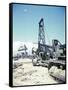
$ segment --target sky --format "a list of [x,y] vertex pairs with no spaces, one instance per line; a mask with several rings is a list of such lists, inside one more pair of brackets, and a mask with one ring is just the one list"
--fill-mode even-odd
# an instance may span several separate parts
[[52,40],[54,39],[58,39],[62,44],[65,43],[65,7],[48,6],[43,6],[31,5],[17,4],[13,4],[13,41],[17,41],[28,42],[38,43],[38,38],[39,28],[39,24],[38,24],[41,18],[45,19],[44,20],[44,26],[45,36],[45,40],[46,44],[52,44]]

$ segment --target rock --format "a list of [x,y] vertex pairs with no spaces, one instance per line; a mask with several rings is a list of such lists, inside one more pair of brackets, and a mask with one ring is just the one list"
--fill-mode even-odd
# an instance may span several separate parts
[[51,75],[55,73],[53,72],[57,70],[57,67],[56,66],[52,66],[49,70],[49,74]]
[[52,66],[50,70],[49,69],[49,74],[57,79],[62,81],[65,82],[65,70],[59,69],[55,66]]
[[24,65],[22,63],[15,61],[13,63],[13,69],[19,68],[17,67]]

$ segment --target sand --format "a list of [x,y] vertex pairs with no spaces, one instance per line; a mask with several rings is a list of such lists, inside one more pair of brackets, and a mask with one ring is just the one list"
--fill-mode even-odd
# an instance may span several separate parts
[[60,83],[54,79],[54,78],[50,76],[48,72],[48,68],[40,66],[33,66],[32,64],[32,60],[30,59],[20,59],[16,61],[14,61],[14,65],[16,63],[18,63],[18,66],[17,67],[13,69],[13,86],[20,86],[29,85],[33,85],[46,84],[55,84]]

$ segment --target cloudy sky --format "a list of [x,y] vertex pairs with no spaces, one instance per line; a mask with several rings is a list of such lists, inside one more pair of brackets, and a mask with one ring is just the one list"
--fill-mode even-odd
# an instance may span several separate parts
[[17,4],[13,4],[13,41],[17,41],[30,42],[36,42],[36,43],[38,42],[38,38],[39,26],[38,24],[41,18],[45,19],[44,20],[44,24],[45,36],[45,40],[47,44],[51,44],[52,43],[52,39],[58,39],[61,43],[65,43],[65,7],[61,7],[49,6],[43,6],[31,5]]

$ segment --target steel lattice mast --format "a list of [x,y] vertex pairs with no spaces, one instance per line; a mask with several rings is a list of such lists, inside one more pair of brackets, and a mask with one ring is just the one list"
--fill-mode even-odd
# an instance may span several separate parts
[[42,48],[41,44],[44,45],[45,45],[45,38],[44,25],[44,21],[42,17],[39,23],[39,29],[38,42],[38,49],[41,51],[43,51],[43,46]]

